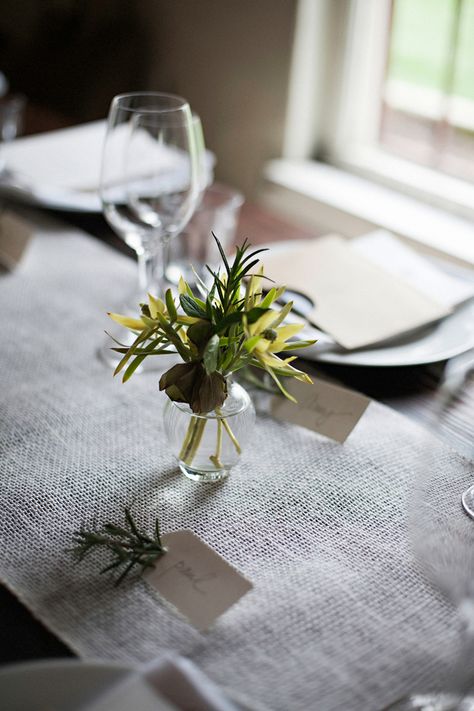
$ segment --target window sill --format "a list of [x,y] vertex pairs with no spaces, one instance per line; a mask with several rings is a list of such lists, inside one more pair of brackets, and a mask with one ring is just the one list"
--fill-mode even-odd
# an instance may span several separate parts
[[427,204],[370,180],[329,165],[313,161],[274,160],[266,164],[264,171],[264,185],[261,200],[266,206],[309,226],[330,231],[336,231],[348,237],[357,236],[377,227],[387,229],[401,237],[417,243],[420,247],[442,253],[464,264],[474,265],[474,229],[472,221]]

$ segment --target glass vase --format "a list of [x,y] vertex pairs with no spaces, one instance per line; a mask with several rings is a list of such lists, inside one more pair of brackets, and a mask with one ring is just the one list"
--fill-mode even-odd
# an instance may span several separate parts
[[245,389],[236,382],[228,382],[228,395],[223,405],[210,412],[198,414],[193,413],[189,405],[168,400],[164,412],[164,420],[165,430],[173,453],[183,474],[192,480],[204,482],[215,482],[227,477],[231,468],[238,463],[244,446],[252,430],[255,419],[255,411],[250,397]]

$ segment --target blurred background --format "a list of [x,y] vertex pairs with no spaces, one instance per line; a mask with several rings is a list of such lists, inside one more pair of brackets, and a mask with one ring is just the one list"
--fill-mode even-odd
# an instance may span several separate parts
[[203,120],[207,144],[217,154],[216,178],[242,190],[247,198],[258,199],[276,179],[268,162],[274,159],[328,164],[393,186],[464,215],[472,216],[472,187],[474,179],[474,0],[140,0],[125,3],[119,0],[24,0],[4,5],[0,18],[0,69],[9,81],[8,95],[23,95],[27,101],[22,132],[30,134],[105,117],[113,94],[148,89],[178,93],[187,98]]

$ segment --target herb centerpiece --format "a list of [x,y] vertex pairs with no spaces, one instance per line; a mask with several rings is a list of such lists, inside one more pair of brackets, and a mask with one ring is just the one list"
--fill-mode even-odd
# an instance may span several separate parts
[[[241,447],[237,431],[243,410],[249,410],[251,422],[253,409],[247,395],[242,401],[241,387],[230,380],[230,376],[250,365],[267,372],[283,395],[294,401],[284,386],[282,378],[290,377],[311,383],[309,376],[291,365],[296,356],[284,356],[285,352],[307,347],[316,341],[288,340],[301,331],[305,324],[287,324],[285,320],[291,312],[292,302],[279,309],[271,308],[286,289],[273,287],[265,294],[262,287],[264,276],[262,266],[256,271],[262,249],[251,251],[247,240],[238,248],[230,264],[218,240],[214,235],[222,259],[223,269],[215,271],[207,265],[212,280],[208,286],[196,275],[200,296],[195,295],[188,283],[181,278],[178,286],[179,298],[175,299],[168,288],[164,301],[149,295],[147,304],[141,304],[141,314],[136,318],[110,313],[112,319],[133,332],[137,336],[130,347],[118,342],[114,350],[123,355],[113,374],[123,373],[123,383],[130,378],[146,357],[176,353],[183,362],[174,365],[161,376],[159,387],[164,390],[175,410],[167,431],[172,439],[178,439],[177,458],[184,473],[192,479],[216,480],[226,475],[233,462],[229,464],[230,450],[238,457]],[[206,459],[197,463],[197,454],[201,448]],[[202,441],[207,430],[207,443]]]

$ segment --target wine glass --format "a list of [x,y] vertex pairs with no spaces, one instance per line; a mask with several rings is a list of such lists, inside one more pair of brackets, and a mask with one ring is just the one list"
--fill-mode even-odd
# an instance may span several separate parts
[[[192,117],[192,126],[197,154],[197,178],[199,191],[195,211],[200,207],[205,191],[213,181],[213,168],[214,160],[211,154],[206,153],[204,136],[201,119],[197,114],[193,112]],[[176,267],[176,265],[170,265],[170,256],[171,250],[170,239],[163,242],[161,253],[157,262],[156,268],[159,273],[161,282],[174,288],[185,270]],[[189,273],[187,273],[185,278],[189,281]],[[181,231],[180,240],[184,239]],[[187,226],[187,222],[182,229],[185,230]],[[211,233],[209,230],[209,240],[211,240]]]
[[149,92],[126,94],[114,97],[110,108],[103,152],[100,188],[104,216],[116,233],[136,252],[138,260],[138,288],[128,301],[129,310],[136,311],[138,303],[146,298],[147,292],[163,295],[163,265],[159,255],[164,243],[180,232],[186,225],[198,204],[201,192],[200,181],[200,153],[202,149],[197,139],[189,104],[183,98],[170,94]]
[[[432,687],[410,696],[389,707],[395,711],[474,711],[474,523],[472,510],[466,503],[466,496],[470,494],[474,477],[474,418],[461,416],[463,394],[469,390],[468,376],[457,391],[442,386],[429,419],[425,440],[419,450],[419,473],[415,480],[410,505],[410,532],[413,550],[425,576],[441,590],[456,608],[462,629],[461,652],[455,664],[443,680],[433,680]],[[466,458],[457,460],[456,468],[452,466],[454,454],[449,448],[441,449],[436,439],[454,443],[458,437],[458,449]]]

